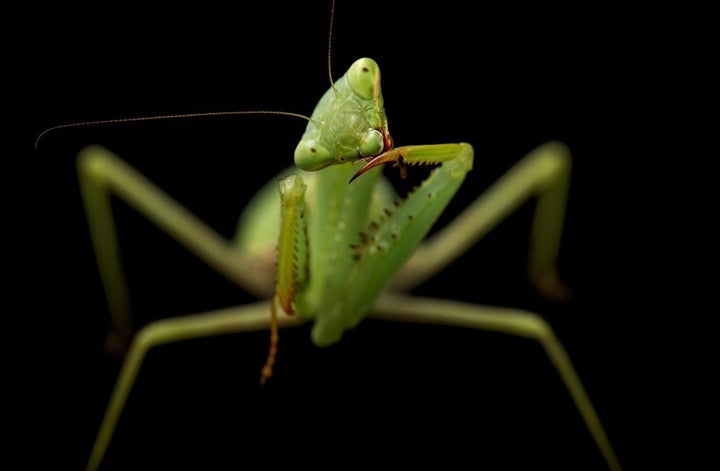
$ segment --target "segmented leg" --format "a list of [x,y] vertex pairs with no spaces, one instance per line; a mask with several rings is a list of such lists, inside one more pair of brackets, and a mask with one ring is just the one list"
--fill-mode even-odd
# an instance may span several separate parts
[[557,276],[556,263],[559,251],[570,178],[571,162],[569,150],[561,143],[551,142],[537,148],[513,167],[470,205],[459,216],[420,245],[393,282],[392,290],[409,290],[442,270],[470,248],[523,203],[533,197],[538,198],[531,236],[528,271],[531,279],[542,293],[552,298],[565,298],[569,293]]
[[252,261],[231,244],[122,160],[105,149],[98,147],[88,147],[81,152],[78,159],[79,178],[95,253],[109,306],[113,330],[112,335],[126,348],[133,333],[128,292],[122,267],[110,197],[116,195],[182,244],[191,252],[231,280],[248,290],[261,296],[268,295],[268,287],[272,286],[272,280],[266,280],[259,276],[260,271],[253,269]]
[[418,297],[395,294],[384,294],[376,303],[369,317],[395,321],[449,325],[467,328],[489,330],[532,339],[538,341],[544,348],[550,360],[558,372],[602,455],[611,470],[620,470],[621,466],[585,389],[568,355],[549,324],[539,316],[533,313],[516,309],[484,306],[439,299]]
[[[253,304],[192,315],[159,320],[146,325],[134,336],[113,391],[87,465],[88,471],[97,469],[105,454],[123,409],[148,351],[155,347],[185,340],[234,333],[266,330],[271,322],[268,316],[270,306],[267,301]],[[277,321],[283,326],[298,324],[296,317],[284,316]]]

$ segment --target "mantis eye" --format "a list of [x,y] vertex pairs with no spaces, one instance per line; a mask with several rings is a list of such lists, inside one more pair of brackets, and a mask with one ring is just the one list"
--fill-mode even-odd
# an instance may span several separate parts
[[331,164],[330,153],[326,148],[314,140],[302,140],[295,149],[294,156],[295,164],[303,170],[309,171],[318,170]]
[[380,78],[379,68],[377,64],[373,59],[367,58],[361,58],[353,63],[347,73],[348,83],[353,92],[361,98],[368,100],[378,96],[380,92],[379,82]]
[[381,153],[384,149],[384,139],[383,135],[379,130],[371,129],[364,135],[360,145],[360,152],[362,156],[375,156]]

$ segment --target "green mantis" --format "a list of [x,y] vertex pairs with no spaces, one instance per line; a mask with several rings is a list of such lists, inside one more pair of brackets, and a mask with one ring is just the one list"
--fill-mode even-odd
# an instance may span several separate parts
[[[442,324],[502,332],[538,340],[561,376],[585,424],[610,468],[621,469],[593,407],[566,353],[548,324],[535,314],[515,309],[490,308],[446,300],[413,297],[405,293],[444,268],[528,198],[538,197],[532,235],[533,247],[529,269],[533,282],[549,292],[561,292],[555,266],[560,243],[570,170],[569,150],[560,143],[549,143],[535,150],[449,224],[426,242],[422,242],[475,164],[472,147],[465,143],[393,146],[384,110],[378,63],[365,57],[352,64],[346,74],[334,83],[320,101],[294,154],[298,168],[281,173],[250,202],[239,224],[239,231],[234,244],[224,239],[135,170],[107,150],[94,147],[84,151],[79,158],[80,180],[93,240],[113,322],[113,336],[129,350],[89,460],[88,469],[98,468],[146,356],[155,347],[187,339],[272,328],[270,354],[260,379],[271,382],[272,366],[283,358],[282,347],[276,355],[278,334],[275,326],[312,322],[312,341],[319,346],[331,345],[367,317],[397,321]],[[120,260],[110,195],[119,197],[232,282],[271,301],[199,315],[159,320],[133,333],[125,280]],[[396,172],[411,172],[416,165],[432,165],[434,170],[407,198],[399,200],[380,172],[385,163],[397,167]],[[272,260],[277,247],[277,261]]]

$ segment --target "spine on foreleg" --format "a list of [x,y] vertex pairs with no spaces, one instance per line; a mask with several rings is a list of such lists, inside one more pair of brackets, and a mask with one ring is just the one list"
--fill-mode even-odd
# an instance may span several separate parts
[[392,210],[385,212],[381,221],[372,221],[367,230],[358,235],[358,242],[350,246],[355,264],[346,281],[354,289],[344,291],[329,309],[329,313],[317,318],[312,334],[314,342],[319,345],[327,345],[337,342],[345,330],[353,328],[361,321],[390,280],[404,264],[442,213],[464,180],[466,174],[472,168],[473,152],[471,145],[462,143],[433,146],[420,146],[409,148],[413,158],[419,160],[427,156],[429,163],[442,163],[403,201]]
[[305,212],[304,198],[306,186],[299,175],[291,175],[279,181],[279,187],[281,198],[281,226],[278,250],[277,282],[276,293],[281,306],[288,315],[293,313],[292,302],[298,287],[305,281],[307,269],[307,245],[306,226],[304,218]]

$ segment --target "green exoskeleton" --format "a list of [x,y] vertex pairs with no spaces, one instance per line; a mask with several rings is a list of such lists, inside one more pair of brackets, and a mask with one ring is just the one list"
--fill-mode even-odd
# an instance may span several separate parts
[[[421,298],[403,294],[449,264],[528,198],[537,197],[529,275],[540,289],[558,294],[562,289],[555,268],[559,248],[570,173],[569,149],[559,143],[547,143],[528,155],[446,227],[424,240],[473,166],[473,149],[468,143],[458,143],[394,147],[384,109],[378,63],[367,57],[354,62],[344,76],[331,85],[316,107],[294,154],[295,166],[267,184],[248,205],[241,218],[235,242],[224,239],[120,159],[99,146],[85,149],[79,157],[80,181],[96,254],[112,317],[114,337],[129,349],[86,468],[98,469],[147,352],[157,346],[186,339],[269,328],[271,332],[270,354],[260,376],[263,383],[271,377],[278,344],[278,326],[312,321],[312,341],[320,347],[339,342],[345,330],[352,329],[367,316],[396,321],[442,324],[497,331],[538,340],[557,370],[609,468],[621,468],[598,417],[566,353],[550,327],[541,317],[523,310],[473,305],[448,300]],[[133,334],[109,195],[122,198],[224,276],[249,291],[272,300],[209,313],[154,321]],[[433,165],[430,175],[402,201],[380,171],[385,164],[394,165],[402,175],[412,166]],[[278,308],[290,315],[277,315]]]
[[[378,65],[372,59],[363,58],[356,61],[342,78],[336,82],[320,101],[295,152],[295,162],[299,169],[312,172],[312,177],[295,174],[279,181],[281,213],[276,298],[287,314],[296,313],[301,320],[314,320],[312,339],[320,347],[340,341],[342,333],[358,324],[395,274],[404,264],[446,206],[472,166],[473,154],[471,146],[463,143],[393,148],[383,107]],[[380,165],[389,162],[399,166],[444,163],[402,204],[394,205],[395,197],[388,183],[381,179]],[[261,250],[272,250],[276,238],[264,227],[256,232],[268,243]],[[249,221],[240,231],[252,230],[254,223]],[[270,375],[271,358],[262,380]],[[267,224],[268,219],[262,218],[260,223]]]

